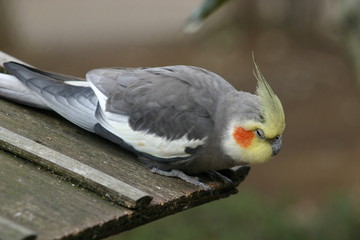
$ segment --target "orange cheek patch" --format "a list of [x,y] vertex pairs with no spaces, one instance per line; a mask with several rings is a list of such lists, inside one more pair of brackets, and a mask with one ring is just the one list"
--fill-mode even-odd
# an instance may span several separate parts
[[233,137],[238,144],[245,148],[249,147],[250,146],[252,141],[254,137],[254,132],[252,131],[248,131],[243,128],[239,127],[235,127],[233,134]]

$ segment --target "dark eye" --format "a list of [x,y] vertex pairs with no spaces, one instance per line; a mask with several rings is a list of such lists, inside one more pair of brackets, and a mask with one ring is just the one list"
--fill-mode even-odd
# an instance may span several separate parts
[[255,132],[258,137],[262,139],[265,139],[265,135],[263,131],[260,129],[256,129]]

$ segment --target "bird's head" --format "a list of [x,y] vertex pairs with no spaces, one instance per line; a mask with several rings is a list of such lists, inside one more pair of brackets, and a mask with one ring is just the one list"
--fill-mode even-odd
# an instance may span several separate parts
[[249,98],[243,102],[244,104],[238,112],[234,115],[238,116],[229,121],[226,131],[226,135],[223,139],[223,148],[224,152],[237,162],[242,163],[262,163],[268,160],[280,151],[282,143],[282,137],[285,127],[285,117],[282,105],[280,101],[267,82],[254,61],[255,67],[254,74],[258,82],[255,96],[249,94],[243,98]]

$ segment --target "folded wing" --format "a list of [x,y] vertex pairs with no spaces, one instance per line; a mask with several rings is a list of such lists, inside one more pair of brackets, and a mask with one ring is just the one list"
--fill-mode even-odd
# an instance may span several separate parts
[[192,157],[206,142],[214,127],[214,123],[212,118],[213,112],[216,107],[217,93],[222,86],[231,87],[223,79],[216,75],[203,69],[186,66],[169,66],[171,67],[153,68],[121,69],[98,69],[90,71],[87,75],[90,85],[98,97],[99,101],[96,117],[101,125],[109,132],[117,136],[130,145],[138,152],[144,152],[161,160],[180,159]]

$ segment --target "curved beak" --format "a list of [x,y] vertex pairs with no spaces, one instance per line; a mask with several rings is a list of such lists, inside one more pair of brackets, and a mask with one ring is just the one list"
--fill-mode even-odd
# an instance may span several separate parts
[[278,137],[273,139],[270,144],[271,144],[272,150],[272,156],[274,156],[280,152],[282,144],[282,136],[280,136]]

